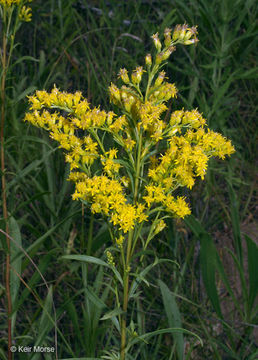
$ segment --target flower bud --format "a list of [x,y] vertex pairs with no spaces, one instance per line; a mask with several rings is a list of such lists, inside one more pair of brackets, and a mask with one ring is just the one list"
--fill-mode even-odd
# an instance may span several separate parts
[[162,83],[165,77],[165,71],[161,71],[158,76],[154,84],[154,86],[160,86]]
[[166,60],[170,56],[173,51],[175,51],[176,48],[174,46],[170,46],[164,53],[163,51],[162,61]]
[[174,30],[173,35],[172,37],[173,41],[177,41],[179,37],[181,29],[181,25],[178,24],[178,26],[177,24]]
[[112,83],[111,82],[111,86],[109,88],[110,95],[111,99],[111,101],[114,99],[119,102],[121,99],[120,92],[118,88]]
[[171,40],[172,42],[171,37],[171,29],[167,28],[166,28],[164,32],[164,36],[165,38],[164,43],[166,47],[169,47],[171,44]]
[[119,76],[125,84],[128,84],[130,82],[127,69],[123,68],[122,70],[121,68],[118,74],[118,78]]
[[161,49],[161,43],[158,36],[158,33],[157,33],[153,35],[152,34],[152,38],[155,46],[158,51],[162,50]]
[[131,77],[133,83],[135,84],[139,84],[142,78],[143,71],[143,67],[141,66],[139,66],[139,68],[138,66],[132,74]]
[[196,44],[199,40],[197,38],[195,39],[186,40],[182,43],[185,45],[189,45]]
[[156,55],[155,64],[159,65],[160,63],[161,65],[161,61],[162,63],[164,53],[160,52],[162,53],[159,53]]
[[166,225],[163,219],[162,219],[157,223],[159,224],[156,224],[154,232],[155,235],[162,231],[166,226]]
[[147,54],[145,58],[145,62],[148,67],[150,67],[152,64],[152,59],[151,54]]
[[181,26],[181,29],[179,34],[179,38],[180,40],[184,40],[186,33],[187,28],[188,30],[188,26],[189,25],[185,24]]
[[125,98],[123,102],[125,110],[129,113],[130,113],[133,103],[134,105],[135,100],[133,96],[128,96],[130,97]]

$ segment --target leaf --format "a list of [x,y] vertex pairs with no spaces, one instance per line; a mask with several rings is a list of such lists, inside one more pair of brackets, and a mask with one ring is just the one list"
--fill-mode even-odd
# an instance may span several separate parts
[[245,235],[246,245],[247,243],[248,263],[249,284],[249,300],[248,298],[249,311],[251,311],[253,305],[258,292],[258,274],[257,270],[258,254],[258,247],[256,244],[249,236]]
[[34,86],[31,86],[29,87],[23,91],[20,95],[15,98],[14,104],[18,103],[21,100],[29,94],[33,92],[38,88]]
[[170,262],[175,264],[178,266],[179,266],[177,262],[170,259],[161,259],[155,258],[155,259],[154,263],[149,265],[142,271],[138,274],[133,274],[136,278],[132,283],[129,293],[129,298],[134,297],[134,294],[138,287],[142,280],[148,283],[146,279],[145,280],[145,275],[155,266],[158,264],[165,262]]
[[197,238],[199,238],[201,234],[206,233],[206,231],[201,224],[197,219],[195,219],[193,215],[188,215],[190,216],[185,217],[184,221],[186,224],[191,230]]
[[200,251],[200,262],[202,275],[207,294],[214,308],[218,315],[222,318],[222,316],[218,294],[215,280],[215,276],[217,261],[217,250],[214,244],[210,235],[207,233],[205,234],[201,234],[200,239],[201,248]]
[[101,320],[105,320],[115,317],[124,313],[124,312],[121,308],[117,308],[108,312],[103,316],[99,319]]
[[[51,286],[47,295],[42,312],[42,314],[38,324],[37,338],[35,343],[34,346],[42,346],[48,333],[53,326],[53,321],[54,321],[51,316],[51,311],[53,304],[53,290],[52,286]],[[31,360],[41,359],[39,358],[41,357],[40,353],[36,353],[32,356]]]
[[86,294],[89,299],[97,308],[101,309],[106,308],[106,307],[105,303],[101,300],[102,299],[98,297],[94,291],[93,291],[88,287],[86,287],[85,290]]
[[28,61],[28,60],[36,62],[39,62],[39,60],[31,56],[21,56],[23,57],[19,57],[19,59],[17,61],[12,64],[12,68],[13,67],[18,64],[26,60]]
[[184,221],[190,228],[193,232],[196,237],[200,239],[201,248],[200,251],[200,263],[203,280],[206,290],[208,296],[215,310],[220,317],[222,316],[219,299],[216,286],[215,278],[215,274],[218,263],[217,264],[218,255],[217,250],[214,244],[210,235],[206,231],[199,221],[195,219],[192,215],[186,217]]
[[61,258],[66,259],[81,261],[89,263],[93,263],[99,265],[105,266],[111,269],[114,273],[118,281],[123,285],[123,281],[120,274],[115,267],[108,264],[102,260],[99,259],[91,256],[83,255],[66,255],[61,257]]
[[236,250],[238,258],[242,267],[243,267],[242,243],[240,227],[239,211],[239,207],[236,194],[230,182],[228,181],[228,185],[230,201],[230,211],[232,224],[234,241],[234,246]]
[[[16,255],[20,253],[21,251],[19,247],[22,247],[22,243],[20,230],[17,222],[14,217],[10,217],[8,222],[10,234],[9,232],[9,236],[15,241],[10,241],[11,270],[10,277],[10,289],[12,302],[13,306],[17,299],[20,285],[20,279],[18,275],[21,275],[21,269],[22,261],[21,257],[16,259]],[[12,333],[14,329],[16,318],[17,311],[14,311],[12,318]]]
[[144,340],[160,334],[169,333],[184,333],[188,335],[196,337],[200,342],[201,346],[203,346],[203,342],[201,338],[196,334],[188,330],[181,328],[165,328],[167,329],[162,329],[147,333],[136,337],[130,342],[129,343],[126,349],[126,351],[128,351],[130,347],[137,343],[137,342],[142,341]]
[[[181,320],[181,316],[176,302],[175,297],[171,292],[165,283],[160,280],[158,280],[159,285],[161,290],[163,301],[163,302],[168,320],[168,323],[171,328],[176,327],[177,329],[177,327],[181,328],[182,325]],[[174,340],[176,344],[178,356],[179,360],[183,360],[184,356],[184,344],[183,333],[174,333],[173,336]]]
[[104,261],[92,256],[82,255],[65,255],[60,258],[65,259],[81,261],[89,263],[91,263],[108,267],[110,268],[110,265],[105,262]]

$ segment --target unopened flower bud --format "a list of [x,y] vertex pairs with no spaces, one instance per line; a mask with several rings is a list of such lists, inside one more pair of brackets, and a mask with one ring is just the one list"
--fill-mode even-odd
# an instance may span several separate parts
[[130,113],[132,106],[135,101],[133,96],[131,96],[123,100],[125,110],[129,113]]
[[178,40],[181,29],[181,25],[178,24],[178,26],[177,24],[174,30],[172,38],[174,42],[175,41]]
[[160,52],[162,53],[160,53],[156,55],[155,64],[159,65],[163,61],[163,57],[164,53]]
[[163,219],[161,219],[157,225],[155,227],[154,233],[155,235],[162,231],[166,226],[166,225]]
[[113,256],[110,251],[108,251],[106,252],[107,260],[108,264],[112,266],[115,266],[115,264]]
[[166,60],[170,56],[173,51],[175,51],[176,48],[174,46],[170,46],[164,53],[163,51],[162,61]]
[[195,39],[185,40],[183,44],[185,45],[189,45],[196,44],[199,40],[197,38],[193,38]]
[[158,86],[161,85],[165,77],[165,71],[161,71],[158,76],[154,84],[154,86]]
[[184,40],[186,33],[187,28],[188,30],[188,26],[189,25],[185,24],[181,26],[181,30],[179,34],[179,38],[180,40]]
[[196,40],[197,28],[195,25],[194,27],[188,28],[184,39],[187,40],[191,39],[191,38],[193,35]]
[[111,111],[109,113],[108,111],[107,117],[107,121],[106,119],[107,123],[108,126],[112,124],[113,120],[113,118],[115,115],[115,113]]
[[111,84],[110,88],[109,86],[110,97],[111,95],[111,100],[114,99],[118,101],[118,103],[121,99],[120,92],[118,88],[112,83]]
[[152,38],[155,46],[158,51],[162,50],[161,49],[161,43],[158,36],[158,33],[157,33],[153,35],[152,34]]
[[141,66],[139,66],[139,68],[138,66],[132,74],[131,77],[133,83],[135,84],[139,84],[142,78],[143,71],[143,67]]
[[125,84],[128,84],[130,82],[127,69],[123,68],[124,69],[120,69],[118,76],[119,77],[120,77]]
[[171,44],[171,40],[172,42],[171,37],[171,29],[167,28],[166,28],[164,32],[164,36],[165,38],[164,43],[166,47],[169,47]]
[[145,62],[148,67],[152,65],[152,59],[151,54],[147,54],[145,58]]

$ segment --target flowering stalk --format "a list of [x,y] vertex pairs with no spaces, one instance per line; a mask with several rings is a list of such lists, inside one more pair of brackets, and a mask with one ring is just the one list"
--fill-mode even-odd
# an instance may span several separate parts
[[[191,45],[198,41],[196,27],[190,28],[185,24],[176,26],[172,34],[172,29],[165,29],[163,48],[158,33],[152,36],[156,50],[153,58],[149,53],[145,59],[145,67],[139,66],[129,75],[127,69],[120,69],[119,76],[124,84],[120,88],[111,83],[109,89],[111,102],[121,110],[119,116],[112,111],[106,112],[98,108],[92,108],[80,92],[72,94],[59,91],[56,87],[49,93],[45,91],[37,91],[35,95],[29,97],[30,111],[25,115],[25,120],[50,132],[50,137],[58,142],[66,153],[66,161],[70,163],[70,174],[69,179],[75,183],[74,200],[80,200],[90,207],[92,212],[102,214],[110,226],[113,245],[106,253],[109,265],[119,276],[115,288],[117,307],[122,303],[122,313],[119,317],[121,333],[120,346],[120,359],[125,360],[130,343],[130,331],[127,332],[127,321],[129,294],[132,287],[131,277],[137,275],[138,268],[133,272],[134,265],[132,258],[141,238],[142,250],[146,249],[152,239],[166,226],[164,219],[170,216],[183,218],[191,213],[190,208],[185,198],[180,195],[180,189],[186,187],[192,189],[197,177],[204,179],[210,157],[217,156],[223,159],[235,151],[231,143],[221,135],[208,129],[204,118],[197,110],[187,111],[183,109],[172,112],[168,121],[163,115],[168,109],[167,102],[177,96],[175,84],[166,81],[165,71],[160,71],[165,62],[174,51],[177,44]],[[150,220],[152,224],[146,238],[142,234],[142,229]],[[109,136],[115,147],[110,147],[110,141],[104,141]],[[147,72],[146,87],[142,81]],[[83,130],[87,135],[81,137]]]
[[6,242],[7,248],[6,261],[5,282],[7,302],[8,324],[8,360],[12,359],[12,354],[10,350],[12,343],[11,323],[12,303],[10,288],[10,243],[8,223],[8,216],[6,192],[5,161],[5,151],[4,147],[5,137],[4,131],[6,114],[6,80],[15,43],[15,35],[22,21],[30,21],[31,17],[30,9],[23,5],[27,1],[17,0],[0,0],[0,15],[2,19],[2,36],[1,43],[2,41],[1,54],[1,97],[1,129],[0,133],[1,149],[1,180],[3,212],[3,216],[5,223]]

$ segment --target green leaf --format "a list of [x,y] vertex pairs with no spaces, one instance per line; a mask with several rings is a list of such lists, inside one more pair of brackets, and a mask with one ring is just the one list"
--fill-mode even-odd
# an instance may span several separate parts
[[[21,252],[20,247],[22,247],[22,243],[20,230],[17,222],[14,217],[10,217],[8,222],[9,228],[9,234],[13,241],[11,239],[10,244],[11,265],[10,282],[10,288],[12,303],[13,304],[17,301],[20,284],[20,279],[18,275],[22,276],[21,275],[21,271],[22,261],[21,257],[16,259],[16,255]],[[13,332],[15,324],[16,317],[17,311],[15,311],[12,316],[12,332]]]
[[245,235],[245,239],[247,244],[248,262],[249,285],[249,297],[248,301],[249,311],[251,311],[253,305],[258,292],[258,273],[257,269],[258,255],[258,247],[256,244],[249,236]]
[[147,285],[148,283],[148,282],[145,278],[145,276],[152,268],[158,264],[165,262],[170,262],[175,264],[178,266],[179,266],[177,262],[170,259],[161,259],[155,258],[155,259],[154,263],[149,265],[142,271],[138,274],[130,274],[133,275],[137,278],[132,282],[129,293],[129,298],[135,297],[134,296],[134,294],[138,287],[141,282],[144,281]]
[[206,231],[201,224],[193,215],[190,215],[186,217],[185,216],[184,221],[186,224],[191,230],[197,238],[199,238],[201,234],[206,233]]
[[222,318],[221,308],[215,280],[215,276],[217,261],[217,250],[210,235],[207,233],[205,234],[201,234],[200,239],[201,248],[200,251],[200,262],[202,275],[207,294],[214,308],[218,315]]
[[[44,342],[49,331],[52,329],[53,325],[53,321],[54,321],[51,316],[51,311],[53,304],[53,291],[52,286],[51,286],[47,295],[43,308],[41,318],[39,319],[38,326],[37,337],[36,341],[34,345],[37,346],[43,346],[41,345],[45,343]],[[32,356],[31,360],[36,360],[41,358],[41,354],[40,353],[36,353]]]
[[126,351],[128,351],[130,347],[141,341],[145,341],[144,340],[160,334],[169,333],[183,333],[192,336],[196,337],[200,342],[201,346],[203,346],[203,342],[201,338],[196,334],[192,332],[182,328],[165,328],[167,329],[162,329],[147,333],[136,337],[130,342],[129,343],[126,349]]
[[65,255],[60,258],[64,259],[73,260],[82,261],[87,263],[91,263],[99,265],[109,267],[110,269],[110,265],[105,262],[104,261],[92,256],[82,255]]
[[88,287],[86,287],[85,290],[85,292],[88,298],[97,308],[101,309],[106,308],[106,306],[104,302],[103,302],[99,296],[98,297],[94,291],[93,291]]
[[241,265],[243,266],[242,242],[241,235],[240,226],[239,211],[239,207],[237,197],[235,192],[230,182],[228,180],[228,185],[230,201],[230,209],[232,225],[233,230],[234,244],[235,250],[236,248],[237,255]]
[[[181,320],[181,316],[176,302],[175,297],[171,292],[165,283],[158,279],[158,283],[160,287],[163,300],[163,302],[168,320],[168,323],[171,328],[176,327],[177,329],[177,327],[181,328],[182,325]],[[183,333],[173,333],[173,337],[176,344],[178,356],[179,360],[183,360],[184,356],[184,344]]]
[[115,317],[124,313],[124,312],[121,308],[117,308],[115,309],[114,309],[108,312],[103,316],[99,319],[101,320],[105,320]]
[[220,303],[217,291],[215,279],[215,274],[218,263],[217,264],[218,254],[216,248],[214,244],[210,235],[206,231],[199,221],[195,219],[192,214],[184,219],[185,223],[190,227],[196,237],[200,239],[201,248],[200,251],[200,263],[203,280],[206,290],[208,296],[215,310],[220,317],[222,317],[222,315],[220,307]]
[[102,260],[95,257],[84,255],[67,255],[60,257],[63,259],[67,259],[81,261],[89,263],[93,263],[95,264],[104,266],[110,268],[114,273],[118,281],[123,285],[123,281],[120,274],[116,268],[115,267],[108,264]]
[[26,60],[26,61],[31,60],[29,61],[39,62],[39,60],[31,56],[21,56],[23,57],[19,57],[19,59],[15,62],[12,64],[12,68],[13,67],[18,64]]

